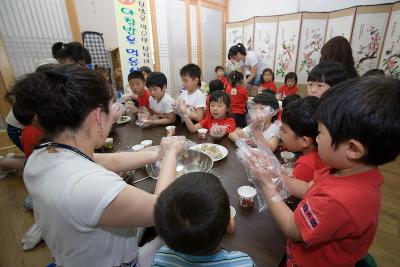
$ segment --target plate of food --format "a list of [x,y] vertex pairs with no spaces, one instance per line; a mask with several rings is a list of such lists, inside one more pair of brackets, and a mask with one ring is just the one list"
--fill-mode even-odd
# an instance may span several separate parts
[[218,161],[224,158],[228,155],[228,150],[223,146],[216,144],[208,143],[204,143],[202,144],[198,144],[194,146],[190,147],[190,149],[192,149],[200,151],[205,153],[211,157],[213,161]]
[[118,125],[126,123],[130,121],[131,119],[131,117],[129,116],[120,116],[122,117],[115,122],[118,124]]

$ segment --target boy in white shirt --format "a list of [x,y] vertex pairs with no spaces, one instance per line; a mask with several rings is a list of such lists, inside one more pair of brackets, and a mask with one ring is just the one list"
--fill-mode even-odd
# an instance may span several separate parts
[[167,78],[163,73],[159,72],[151,72],[148,76],[146,80],[146,86],[150,91],[151,95],[149,99],[150,111],[152,115],[151,120],[143,120],[141,124],[141,128],[146,128],[159,125],[166,125],[175,123],[176,117],[172,106],[173,100],[171,96],[166,92],[167,88]]

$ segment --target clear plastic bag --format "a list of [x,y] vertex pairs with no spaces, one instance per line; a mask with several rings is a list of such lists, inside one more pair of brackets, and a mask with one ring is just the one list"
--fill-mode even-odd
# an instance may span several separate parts
[[265,122],[269,119],[267,118],[271,118],[277,114],[279,110],[275,110],[269,106],[266,106],[253,103],[255,102],[250,102],[248,105],[248,114],[250,122],[249,128],[252,129],[259,129],[257,130],[263,131],[265,124]]
[[223,138],[221,137],[225,136],[227,130],[227,126],[223,125],[219,125],[215,123],[211,126],[210,130],[210,134],[212,137],[219,138]]

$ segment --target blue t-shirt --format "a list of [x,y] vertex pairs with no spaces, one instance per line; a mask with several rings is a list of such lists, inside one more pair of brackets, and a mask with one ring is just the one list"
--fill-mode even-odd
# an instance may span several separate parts
[[152,266],[157,267],[174,267],[178,266],[182,267],[201,266],[213,267],[211,266],[228,267],[240,266],[245,267],[252,267],[256,266],[250,256],[242,252],[235,251],[229,252],[223,249],[217,253],[212,255],[202,256],[196,256],[184,254],[179,253],[172,250],[166,246],[163,246],[157,253],[154,259]]

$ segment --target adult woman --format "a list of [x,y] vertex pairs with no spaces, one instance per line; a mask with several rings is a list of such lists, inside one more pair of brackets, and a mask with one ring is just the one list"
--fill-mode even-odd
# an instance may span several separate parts
[[82,44],[77,42],[73,42],[67,43],[58,42],[53,44],[52,49],[52,53],[54,58],[61,64],[73,64],[77,63],[83,66],[88,65],[86,64],[91,64],[92,60],[89,52]]
[[331,39],[322,47],[321,52],[320,63],[326,60],[332,60],[342,64],[345,68],[349,79],[359,76],[354,66],[354,59],[352,53],[352,49],[350,44],[348,40],[342,36],[336,36]]
[[251,95],[257,94],[257,88],[260,84],[260,80],[264,69],[267,68],[266,64],[259,55],[252,51],[247,51],[243,44],[239,43],[233,46],[229,50],[228,55],[228,59],[232,60],[240,64],[240,71],[244,74],[246,78],[244,81],[244,85],[251,91]]
[[41,126],[54,142],[42,144],[32,153],[25,166],[24,179],[26,186],[33,199],[35,219],[50,250],[58,266],[119,266],[126,263],[132,266],[150,266],[153,255],[161,245],[159,240],[139,249],[137,244],[135,227],[150,226],[154,224],[153,211],[158,194],[175,179],[176,156],[182,149],[184,143],[181,139],[162,144],[164,155],[161,165],[160,176],[153,195],[126,184],[116,173],[133,169],[159,159],[159,154],[152,152],[134,152],[103,154],[93,153],[94,149],[103,145],[113,123],[111,90],[105,79],[98,73],[75,65],[68,65],[43,73],[33,73],[15,84],[14,89],[17,103],[19,94],[23,94],[35,101],[32,107]]

